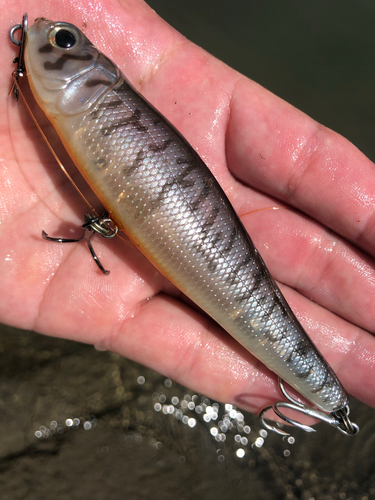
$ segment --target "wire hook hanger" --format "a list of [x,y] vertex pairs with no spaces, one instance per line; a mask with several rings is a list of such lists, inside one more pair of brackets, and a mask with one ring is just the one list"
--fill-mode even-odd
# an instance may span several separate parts
[[[40,126],[25,98],[19,86],[19,78],[24,76],[26,72],[24,57],[24,49],[27,35],[28,25],[28,17],[26,12],[22,20],[22,24],[18,24],[12,27],[9,32],[9,37],[13,44],[19,46],[19,55],[12,61],[17,65],[17,69],[13,73],[13,84],[10,90],[9,95],[13,93],[14,99],[18,101],[20,96],[47,146],[62,170],[81,197],[88,206],[92,212],[85,215],[82,227],[84,232],[81,238],[74,239],[66,238],[55,238],[51,237],[44,231],[42,231],[42,236],[45,240],[62,243],[77,242],[85,239],[91,254],[96,263],[103,274],[108,275],[109,271],[104,268],[96,254],[92,246],[91,241],[92,236],[96,233],[105,238],[111,238],[117,235],[119,228],[108,215],[107,211],[100,217],[94,208],[85,197],[63,165]],[[16,31],[22,31],[19,40],[15,38]]]
[[[24,54],[24,49],[26,40],[28,25],[28,18],[27,13],[25,13],[22,20],[22,24],[18,24],[12,27],[9,33],[9,37],[13,44],[19,46],[19,55],[12,61],[17,65],[17,69],[13,72],[13,76],[14,80],[12,87],[9,94],[13,91],[13,95],[16,101],[19,97],[19,88],[17,84],[20,77],[24,76],[25,69]],[[17,31],[21,31],[20,39],[18,41],[14,36]]]

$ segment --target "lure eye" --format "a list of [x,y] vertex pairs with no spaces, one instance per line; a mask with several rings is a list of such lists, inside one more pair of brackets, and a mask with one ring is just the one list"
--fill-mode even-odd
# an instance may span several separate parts
[[65,29],[60,29],[55,35],[55,45],[60,48],[65,49],[71,49],[77,42],[76,38],[72,32]]
[[54,27],[49,31],[48,35],[48,39],[51,44],[56,48],[66,50],[70,50],[77,46],[80,40],[80,34],[79,30],[72,25],[68,23],[56,23]]

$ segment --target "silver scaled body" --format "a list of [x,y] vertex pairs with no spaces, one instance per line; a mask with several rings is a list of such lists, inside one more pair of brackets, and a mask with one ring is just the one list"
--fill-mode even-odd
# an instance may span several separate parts
[[[205,164],[186,141],[130,84],[115,64],[95,48],[83,33],[70,23],[53,23],[40,17],[28,31],[25,52],[27,74],[35,99],[51,121],[72,158],[113,219],[157,269],[255,356],[318,408],[327,412],[334,412],[347,406],[347,395],[330,367],[308,337],[284,298],[223,191]],[[67,48],[63,37],[69,38],[69,32],[76,41]]]

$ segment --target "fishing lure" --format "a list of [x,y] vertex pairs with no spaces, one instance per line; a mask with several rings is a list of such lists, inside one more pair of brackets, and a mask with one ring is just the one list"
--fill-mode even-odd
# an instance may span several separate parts
[[[265,427],[282,434],[286,432],[266,422],[265,413],[271,409],[284,420],[308,431],[315,430],[284,415],[281,408],[290,408],[329,423],[348,435],[357,434],[358,426],[349,420],[348,396],[333,371],[310,340],[281,293],[223,191],[203,161],[186,141],[133,87],[115,64],[99,51],[76,26],[63,22],[53,22],[40,17],[29,29],[25,14],[22,25],[15,25],[10,31],[10,39],[20,47],[14,79],[15,98],[19,94],[18,78],[26,73],[34,98],[51,122],[72,159],[108,212],[105,218],[89,216],[84,226],[94,233],[111,236],[117,227],[122,229],[156,268],[248,350],[279,376],[279,385],[288,402],[280,401],[262,411],[260,416]],[[311,407],[294,400],[285,390],[282,379],[294,388],[315,407]],[[15,38],[16,31],[21,31],[20,41]]]

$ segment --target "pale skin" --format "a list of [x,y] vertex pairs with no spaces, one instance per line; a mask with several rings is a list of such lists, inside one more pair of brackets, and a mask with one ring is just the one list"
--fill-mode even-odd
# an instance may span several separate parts
[[[294,311],[349,393],[370,406],[375,406],[375,346],[374,329],[375,307],[375,184],[374,165],[347,140],[321,125],[250,80],[242,76],[188,41],[162,20],[142,0],[102,0],[93,6],[84,0],[52,2],[30,1],[23,2],[22,8],[6,1],[0,15],[0,29],[4,41],[11,26],[21,22],[22,14],[28,11],[30,24],[36,16],[70,22],[81,28],[94,44],[117,64],[138,89],[177,127],[199,153],[220,182]],[[23,105],[7,97],[17,49],[9,42],[4,42],[1,55],[0,144],[0,267],[1,281],[0,322],[54,336],[94,344],[140,362],[191,388],[217,400],[233,403],[255,413],[280,397],[275,376],[202,313],[191,305],[141,254],[138,249],[119,239],[109,242],[95,236],[93,243],[104,265],[112,273],[106,278],[96,267],[84,243],[65,245],[46,242],[41,237],[42,228],[54,236],[78,236],[86,208],[48,152]]]

